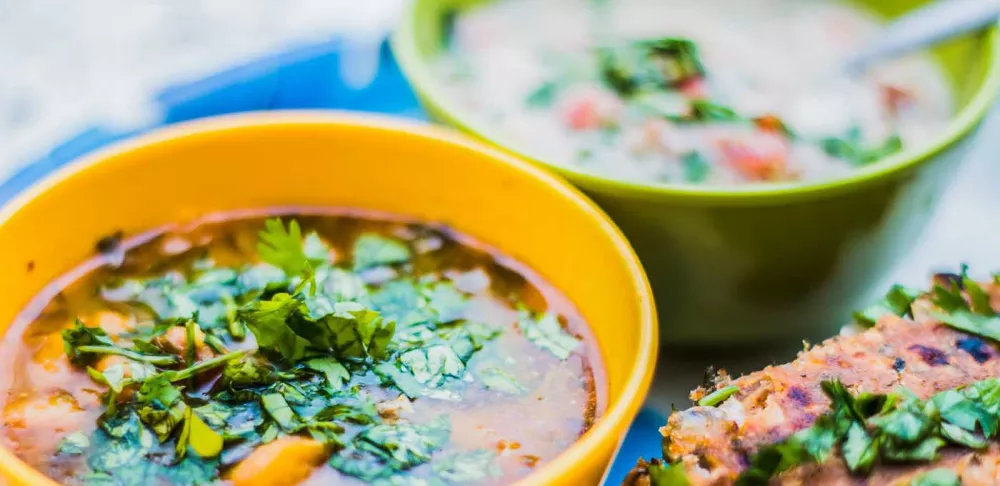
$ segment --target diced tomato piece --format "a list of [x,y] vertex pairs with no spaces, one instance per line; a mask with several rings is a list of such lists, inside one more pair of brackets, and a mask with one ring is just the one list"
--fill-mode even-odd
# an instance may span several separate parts
[[596,107],[596,103],[591,99],[585,99],[577,102],[570,106],[566,115],[566,121],[569,128],[579,131],[597,128],[600,124],[600,120],[597,114]]
[[686,80],[678,85],[677,89],[688,98],[695,99],[705,99],[707,96],[707,87],[704,78],[697,77]]
[[750,137],[735,139],[729,138],[716,141],[727,163],[745,178],[754,181],[770,181],[783,179],[786,174],[786,165],[788,154],[788,144],[784,139],[776,134],[766,133],[760,133]]
[[785,129],[784,123],[775,115],[771,114],[766,114],[753,120],[755,124],[760,130],[768,132],[783,133]]
[[894,116],[914,102],[915,98],[911,92],[897,86],[887,85],[883,85],[879,87],[883,104]]

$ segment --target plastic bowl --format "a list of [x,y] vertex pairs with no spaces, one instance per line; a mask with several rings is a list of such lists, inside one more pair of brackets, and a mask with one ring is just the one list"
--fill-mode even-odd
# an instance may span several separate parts
[[[622,234],[598,208],[569,185],[534,166],[440,128],[369,116],[338,114],[277,113],[229,116],[178,125],[129,141],[69,164],[0,209],[0,296],[0,330],[6,331],[26,303],[50,282],[94,254],[97,239],[120,230],[129,236],[173,222],[183,222],[217,211],[285,206],[366,208],[446,224],[530,266],[574,302],[593,330],[608,379],[606,410],[591,430],[567,450],[522,481],[528,485],[596,484],[645,398],[652,378],[658,341],[655,309],[643,270]],[[7,451],[0,448],[0,480],[32,486],[55,484]]]
[[[872,297],[874,286],[904,257],[918,239],[1000,88],[1000,35],[996,26],[983,35],[959,39],[939,47],[933,52],[952,85],[959,110],[945,131],[917,149],[909,149],[838,179],[796,183],[706,186],[629,183],[596,176],[574,168],[534,158],[503,138],[450,98],[449,90],[432,75],[430,62],[441,51],[445,20],[457,10],[480,1],[458,0],[413,0],[393,37],[393,49],[403,70],[432,116],[559,173],[586,192],[613,218],[633,244],[647,270],[660,311],[661,337],[668,343],[678,345],[725,345],[752,346],[782,339],[820,338],[834,333],[854,309]],[[856,3],[889,18],[921,5],[926,0],[870,0]]]

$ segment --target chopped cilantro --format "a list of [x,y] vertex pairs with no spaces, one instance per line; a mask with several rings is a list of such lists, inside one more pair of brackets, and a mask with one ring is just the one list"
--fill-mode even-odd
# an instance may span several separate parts
[[287,323],[293,313],[297,311],[301,303],[290,294],[275,294],[270,300],[259,300],[252,302],[239,310],[239,317],[255,335],[259,347],[264,350],[275,353],[290,362],[295,362],[305,356],[309,342],[294,332]]
[[559,85],[552,81],[546,81],[540,85],[527,96],[525,103],[532,108],[546,108],[551,106],[554,102],[559,89]]
[[[153,483],[189,485],[211,483],[261,445],[287,435],[307,436],[323,443],[332,455],[328,462],[341,473],[377,484],[424,484],[438,486],[455,482],[474,482],[500,476],[491,450],[447,451],[451,423],[445,415],[427,423],[410,423],[405,413],[388,420],[370,387],[393,387],[411,399],[463,400],[458,391],[478,382],[484,389],[517,396],[528,391],[502,368],[481,366],[471,375],[466,368],[475,354],[502,331],[468,318],[471,294],[460,290],[442,269],[414,271],[427,262],[408,264],[413,256],[407,242],[371,232],[355,238],[351,261],[342,261],[317,232],[304,231],[297,220],[267,219],[256,248],[261,262],[235,267],[226,267],[203,255],[168,263],[164,272],[146,277],[117,278],[99,291],[106,301],[138,310],[145,322],[114,339],[103,330],[78,321],[62,333],[65,351],[73,365],[85,371],[103,390],[104,410],[94,434],[71,433],[60,443],[59,454],[80,456],[86,462],[77,476],[86,485],[144,486]],[[565,360],[580,343],[564,329],[556,316],[522,314],[520,332],[544,350]],[[387,279],[367,278],[368,270],[395,265]],[[109,355],[124,357],[120,363],[95,368],[99,359]],[[248,329],[254,338],[243,344]]]
[[762,448],[751,458],[749,467],[738,478],[736,485],[764,485],[774,476],[790,468],[810,462],[823,462],[838,447],[851,473],[866,474],[881,460],[900,463],[934,461],[942,448],[949,444],[976,449],[987,446],[986,440],[995,438],[1000,426],[1000,380],[992,378],[952,390],[942,391],[924,402],[905,389],[895,394],[861,393],[853,396],[840,382],[823,381],[824,392],[832,399],[831,412],[821,417],[809,428],[797,432],[785,440]]
[[[934,317],[949,326],[968,333],[1000,342],[1000,318],[990,306],[988,297],[985,292],[976,282],[965,275],[965,269],[961,278],[962,286],[952,283],[948,286],[936,285],[932,293],[931,300],[939,309],[932,312]],[[963,288],[969,297],[968,302],[963,294]]]
[[279,393],[268,393],[261,396],[261,403],[262,407],[281,429],[288,433],[294,433],[301,429],[302,425],[294,411],[288,403],[283,395]]
[[705,100],[692,100],[690,107],[691,109],[690,118],[695,121],[704,122],[732,122],[741,121],[742,119],[733,109],[711,101]]
[[316,358],[309,360],[304,363],[306,367],[323,373],[329,386],[335,390],[340,390],[349,381],[351,376],[349,371],[339,362],[335,358],[329,357],[323,358]]
[[536,319],[526,312],[522,311],[518,322],[519,328],[524,336],[538,346],[550,352],[561,360],[566,360],[580,344],[579,340],[564,329],[555,314],[547,313]]
[[293,220],[289,223],[287,230],[280,218],[272,218],[265,221],[265,229],[259,233],[260,241],[257,247],[259,255],[263,261],[281,269],[288,275],[300,275],[305,271],[308,265],[308,258],[305,252],[301,231],[297,221]]
[[76,346],[73,352],[78,357],[77,362],[88,359],[93,360],[95,356],[105,354],[122,356],[131,360],[143,362],[155,365],[171,365],[180,361],[177,357],[169,355],[157,355],[155,356],[142,354],[131,350],[114,346],[92,345]]
[[910,307],[915,299],[920,295],[920,291],[899,285],[894,285],[884,297],[882,300],[861,311],[854,313],[854,319],[860,324],[871,326],[875,325],[879,318],[886,315],[907,316],[913,316]]
[[90,445],[90,441],[88,437],[81,432],[74,432],[63,438],[58,448],[58,454],[68,454],[73,455],[82,453],[88,449]]
[[330,465],[345,474],[350,475],[370,483],[376,479],[389,477],[394,473],[407,470],[430,461],[433,453],[443,448],[450,436],[450,426],[446,417],[442,416],[426,424],[415,424],[401,423],[376,425],[357,435],[349,446],[331,458]]
[[91,352],[80,351],[80,346],[96,346],[101,348],[114,347],[114,344],[111,339],[103,329],[99,327],[88,327],[80,320],[76,318],[73,327],[62,331],[65,352],[73,364],[80,365],[85,365],[93,362],[95,358],[95,354]]
[[408,369],[419,383],[429,386],[439,386],[448,378],[461,378],[465,371],[465,365],[455,352],[450,346],[438,344],[423,348],[407,351],[400,355],[399,360],[400,364]]
[[354,266],[355,271],[367,269],[372,267],[402,263],[409,261],[411,253],[408,247],[400,241],[384,237],[374,233],[367,233],[360,236],[355,242],[353,250]]
[[691,484],[686,475],[683,468],[679,466],[672,466],[659,461],[654,460],[647,468],[649,473],[650,481],[652,486],[690,486]]
[[700,406],[715,406],[721,403],[739,391],[738,387],[734,385],[730,385],[714,391],[700,399],[697,404]]
[[444,480],[455,483],[470,483],[482,481],[488,478],[497,477],[500,472],[498,465],[492,462],[496,456],[495,452],[485,449],[477,449],[467,452],[449,454],[436,460],[432,467],[434,472]]
[[704,181],[711,171],[711,167],[707,160],[699,152],[693,151],[681,156],[685,181],[691,183],[699,183]]
[[910,482],[910,486],[961,486],[962,482],[956,472],[951,469],[943,468],[938,468],[926,472],[919,475]]
[[423,395],[424,389],[421,383],[417,381],[415,377],[396,368],[396,366],[390,363],[383,363],[375,368],[375,372],[387,383],[393,385],[410,399],[415,399]]
[[874,147],[863,147],[859,131],[855,130],[843,138],[831,137],[820,140],[820,147],[830,156],[844,160],[855,166],[864,166],[882,159],[902,149],[902,141],[898,135],[894,135],[885,140],[882,144]]
[[525,393],[527,389],[520,385],[513,376],[499,368],[493,367],[482,369],[478,371],[478,376],[484,387],[488,389],[511,395],[519,395]]
[[450,283],[440,282],[430,287],[427,292],[428,304],[431,310],[435,313],[437,321],[447,323],[463,318],[468,305],[468,297],[457,289],[454,284]]
[[645,40],[601,48],[596,52],[602,76],[607,85],[623,96],[631,96],[639,92],[674,88],[687,81],[704,76],[704,70],[698,55],[697,47],[691,40],[679,38],[663,38],[651,40]]

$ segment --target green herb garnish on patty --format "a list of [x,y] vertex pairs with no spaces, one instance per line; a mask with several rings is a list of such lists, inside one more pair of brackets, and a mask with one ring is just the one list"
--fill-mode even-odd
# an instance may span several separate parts
[[941,448],[948,445],[977,449],[985,448],[990,440],[995,439],[1000,425],[1000,380],[991,378],[952,390],[942,392],[922,401],[906,389],[891,394],[862,393],[853,395],[838,381],[823,381],[823,391],[832,401],[831,412],[819,418],[813,426],[798,432],[783,441],[764,447],[751,457],[749,466],[737,479],[736,485],[765,485],[774,476],[794,467],[813,462],[822,463],[835,453],[839,453],[852,473],[866,474],[878,463],[914,463],[935,461]]

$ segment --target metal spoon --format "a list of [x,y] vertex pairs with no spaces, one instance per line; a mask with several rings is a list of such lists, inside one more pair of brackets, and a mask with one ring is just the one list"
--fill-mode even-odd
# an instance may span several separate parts
[[941,41],[986,28],[996,23],[1000,14],[1000,0],[940,0],[899,17],[885,26],[874,40],[849,58],[844,66],[848,73],[858,74],[864,71],[874,62],[923,48]]

